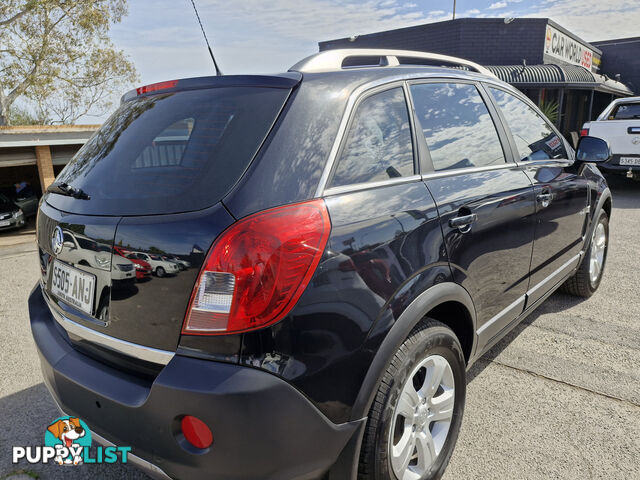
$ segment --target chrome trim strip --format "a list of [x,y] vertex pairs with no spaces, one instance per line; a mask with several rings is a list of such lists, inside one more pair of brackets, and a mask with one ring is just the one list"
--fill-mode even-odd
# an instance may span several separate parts
[[[542,287],[559,278],[567,271],[575,267],[579,262],[583,254],[583,251],[570,259],[557,269],[551,274],[536,285],[528,290],[526,294],[530,296]],[[575,263],[576,265],[571,265]]]
[[400,184],[416,182],[421,180],[421,175],[413,175],[406,177],[402,177],[366,183],[352,184],[329,188],[324,191],[324,195],[327,196],[353,192],[386,186]]
[[[131,464],[143,471],[153,478],[160,480],[172,480],[161,468],[154,464],[145,460],[130,452],[127,455],[127,464]],[[92,439],[104,447],[115,447],[116,445],[95,432],[91,431]]]
[[452,80],[481,81],[497,85],[510,91],[515,89],[511,86],[503,82],[496,78],[492,78],[470,72],[458,72],[452,69],[452,72],[416,72],[393,75],[366,83],[354,89],[351,93],[341,120],[340,125],[333,144],[326,162],[315,193],[315,197],[322,197],[337,156],[337,154],[340,146],[355,104],[359,100],[361,95],[370,90],[383,86],[387,86],[391,87],[393,83],[401,82],[418,79],[427,80],[432,79],[445,81]]
[[91,342],[113,351],[127,355],[138,359],[157,364],[164,365],[168,364],[174,356],[175,352],[157,349],[150,347],[137,344],[113,337],[96,331],[77,323],[56,311],[52,306],[48,298],[46,294],[44,297],[55,320],[66,331],[83,339]]
[[520,305],[524,306],[526,295],[522,295],[522,296],[516,299],[513,303],[509,305],[485,323],[477,330],[477,334],[480,335],[488,328],[501,319],[511,311],[516,308]]
[[513,162],[508,162],[503,164],[475,167],[462,168],[430,172],[422,175],[422,179],[426,180],[451,176],[497,170],[508,169],[518,169],[521,167]]

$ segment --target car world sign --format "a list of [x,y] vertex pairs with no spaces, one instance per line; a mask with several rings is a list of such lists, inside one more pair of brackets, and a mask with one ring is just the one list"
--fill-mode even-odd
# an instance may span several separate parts
[[581,43],[551,26],[547,24],[544,48],[544,54],[552,57],[573,64],[580,65],[590,70],[592,69],[594,52]]

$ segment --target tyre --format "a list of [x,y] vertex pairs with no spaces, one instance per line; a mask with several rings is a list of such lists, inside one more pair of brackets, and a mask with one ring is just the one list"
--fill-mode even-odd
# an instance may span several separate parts
[[562,285],[561,290],[572,295],[587,298],[591,296],[598,288],[602,278],[607,257],[609,234],[609,223],[607,213],[602,209],[596,218],[596,225],[593,232],[589,247],[576,273],[571,277]]
[[166,272],[164,268],[162,267],[157,267],[156,269],[156,273],[157,277],[164,277],[166,274]]
[[466,388],[464,355],[459,342],[453,331],[443,324],[433,319],[426,319],[414,329],[395,354],[382,379],[370,411],[361,449],[358,480],[426,480],[439,479],[443,474],[455,446],[463,415]]

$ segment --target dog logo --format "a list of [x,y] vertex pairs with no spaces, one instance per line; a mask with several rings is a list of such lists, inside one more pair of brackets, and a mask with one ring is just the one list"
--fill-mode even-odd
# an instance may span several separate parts
[[45,445],[56,448],[56,456],[52,459],[60,465],[77,465],[83,463],[83,457],[84,447],[91,447],[91,434],[87,425],[80,418],[67,416],[61,417],[48,426],[45,435]]
[[63,237],[63,233],[62,229],[58,226],[56,226],[52,233],[51,244],[52,249],[54,254],[56,255],[60,254],[63,248],[64,239]]

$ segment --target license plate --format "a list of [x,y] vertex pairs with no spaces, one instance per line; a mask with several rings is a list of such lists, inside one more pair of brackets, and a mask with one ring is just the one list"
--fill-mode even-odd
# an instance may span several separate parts
[[0,227],[8,226],[10,225],[10,221],[6,220],[2,220],[4,221],[0,221]]
[[640,157],[620,157],[619,165],[634,166],[640,166]]
[[95,285],[95,275],[90,274],[59,261],[55,260],[53,265],[53,269],[51,283],[51,293],[61,300],[89,314],[92,314]]

